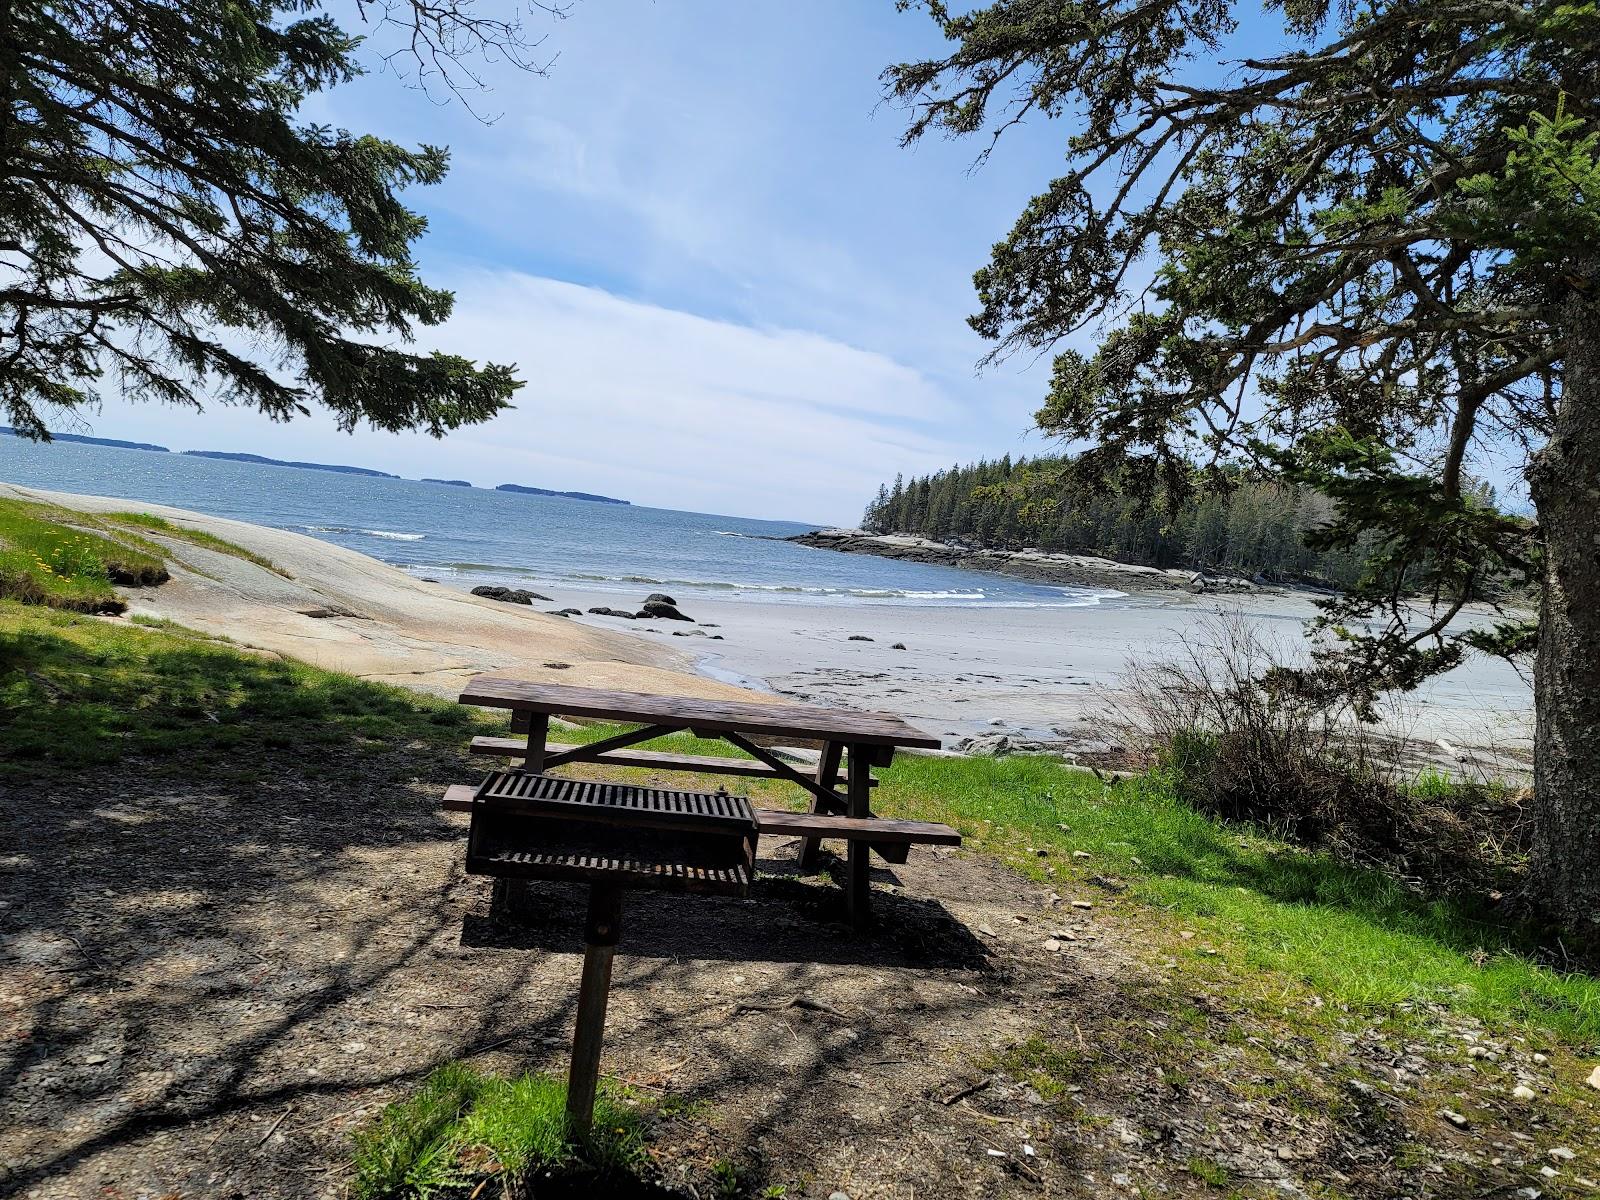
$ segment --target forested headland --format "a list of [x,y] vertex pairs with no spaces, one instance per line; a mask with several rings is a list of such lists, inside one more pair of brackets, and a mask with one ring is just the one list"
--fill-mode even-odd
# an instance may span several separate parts
[[1112,482],[1090,488],[1077,486],[1075,460],[1064,457],[1013,460],[1009,455],[885,485],[866,507],[862,527],[869,532],[907,534],[980,547],[1096,555],[1122,562],[1166,568],[1175,567],[1346,587],[1359,579],[1363,554],[1350,549],[1316,550],[1305,545],[1305,534],[1332,518],[1335,503],[1322,494],[1276,481],[1236,477],[1219,484],[1198,477],[1186,495],[1164,503]]

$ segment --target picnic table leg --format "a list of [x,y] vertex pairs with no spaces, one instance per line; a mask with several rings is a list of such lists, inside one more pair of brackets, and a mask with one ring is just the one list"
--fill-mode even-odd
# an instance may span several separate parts
[[[847,900],[851,923],[854,928],[863,928],[870,918],[870,873],[871,851],[867,842],[852,838],[848,844],[847,875]],[[848,816],[862,820],[870,815],[870,800],[871,766],[870,753],[860,746],[851,746],[848,757]]]
[[[822,747],[815,778],[819,785],[832,788],[839,769],[843,746],[836,742],[826,742]],[[817,871],[821,839],[813,837],[802,838],[798,859],[799,871],[809,874]],[[823,811],[821,798],[813,797],[811,810],[814,814]]]
[[528,741],[522,771],[536,775],[542,773],[549,725],[549,714],[541,712],[528,714]]
[[613,957],[620,930],[621,910],[621,891],[616,885],[595,884],[591,887],[585,930],[585,954],[581,978],[567,1096],[566,1111],[572,1136],[579,1141],[587,1139],[591,1128],[596,1094]]

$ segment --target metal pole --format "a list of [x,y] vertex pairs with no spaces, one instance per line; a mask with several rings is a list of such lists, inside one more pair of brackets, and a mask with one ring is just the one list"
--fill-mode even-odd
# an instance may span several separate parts
[[595,884],[591,886],[585,930],[585,955],[580,985],[566,1108],[570,1130],[575,1140],[586,1140],[590,1132],[596,1095],[613,956],[620,931],[621,891],[615,885]]

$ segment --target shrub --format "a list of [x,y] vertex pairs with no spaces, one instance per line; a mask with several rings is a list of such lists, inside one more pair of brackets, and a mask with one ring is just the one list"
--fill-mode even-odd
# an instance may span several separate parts
[[1177,796],[1191,808],[1229,820],[1247,822],[1301,843],[1325,845],[1350,858],[1383,866],[1412,882],[1448,890],[1507,889],[1526,858],[1527,834],[1516,791],[1496,782],[1467,782],[1434,770],[1408,780],[1402,767],[1407,747],[1358,720],[1348,699],[1325,692],[1314,695],[1284,684],[1297,649],[1270,644],[1238,616],[1214,619],[1184,643],[1174,662],[1137,665],[1107,719],[1110,734],[1168,777]]

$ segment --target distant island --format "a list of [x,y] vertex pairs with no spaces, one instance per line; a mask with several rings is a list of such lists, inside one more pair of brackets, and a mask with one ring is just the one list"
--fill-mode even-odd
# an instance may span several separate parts
[[[170,453],[169,448],[161,445],[66,433],[54,432],[50,435],[53,440],[128,449]],[[23,436],[14,428],[9,426],[0,426],[0,432],[19,437]]]
[[191,456],[231,461],[325,471],[365,476],[389,478],[400,478],[394,474],[367,468],[344,465],[282,460],[246,453],[196,450],[188,450],[181,453]]
[[[322,471],[370,477],[398,479],[402,477],[392,473],[357,466],[277,459],[250,453],[204,450],[186,450],[178,453],[188,456],[228,461]],[[618,505],[631,505],[631,501],[582,491],[564,491],[507,483],[493,489],[498,491]],[[169,452],[169,447],[146,443],[53,432],[53,439],[117,448]],[[423,478],[420,482],[471,489],[474,485],[470,481],[457,479]],[[14,428],[0,425],[0,432],[20,436]]]
[[568,498],[578,500],[611,504],[630,505],[630,501],[578,491],[563,491],[513,484],[500,484],[495,490],[500,491],[543,496]]

